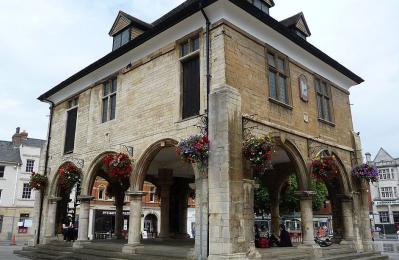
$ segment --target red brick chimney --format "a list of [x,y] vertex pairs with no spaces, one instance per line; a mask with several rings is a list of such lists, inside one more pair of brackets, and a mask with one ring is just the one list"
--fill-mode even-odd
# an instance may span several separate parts
[[24,131],[21,134],[20,131],[20,127],[18,127],[17,126],[16,131],[12,137],[12,141],[14,146],[20,146],[22,141],[22,140],[26,140],[28,136],[28,133]]

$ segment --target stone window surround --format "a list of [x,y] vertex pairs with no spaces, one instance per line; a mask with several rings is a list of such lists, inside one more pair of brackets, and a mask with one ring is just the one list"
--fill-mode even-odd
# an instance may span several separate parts
[[[118,78],[116,77],[111,77],[106,80],[102,82],[102,86],[101,109],[101,123],[105,123],[113,120],[116,119],[116,106],[117,101],[118,85]],[[106,118],[104,118],[104,102],[106,99],[107,105]],[[115,105],[114,109],[115,111],[112,111],[112,103],[111,101],[114,96],[115,98]],[[109,89],[107,94],[104,93],[106,84],[108,84]],[[115,90],[113,90],[113,82],[115,82]],[[112,113],[113,112],[113,118],[111,117]]]
[[[78,109],[79,105],[79,97],[80,93],[73,97],[68,99],[66,103],[66,113],[65,122],[64,127],[65,125],[64,140],[64,141],[63,145],[64,149],[67,141],[67,129],[68,111],[69,111],[76,108],[77,109]],[[79,110],[77,110],[76,120],[75,124],[76,123],[77,124],[79,116]],[[73,153],[73,149],[72,151],[64,152],[64,154],[68,154]],[[76,133],[76,128],[75,131]]]
[[[331,85],[326,81],[324,79],[317,76],[314,76],[314,85],[315,91],[316,103],[318,114],[318,120],[321,122],[328,124],[332,126],[335,126],[334,120],[335,122],[334,113],[334,109],[331,90]],[[321,96],[322,99],[328,98],[328,107],[331,121],[324,118],[320,114],[320,110],[319,106],[317,102],[318,96]],[[325,85],[328,92],[326,95],[321,93],[317,88],[317,82],[320,82],[320,86]]]

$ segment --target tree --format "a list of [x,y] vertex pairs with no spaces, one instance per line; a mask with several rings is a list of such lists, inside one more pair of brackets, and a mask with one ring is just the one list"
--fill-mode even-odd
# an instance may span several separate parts
[[[300,201],[298,196],[294,193],[298,191],[298,183],[295,175],[291,175],[283,186],[280,195],[280,207],[290,212],[295,211],[300,211]],[[264,213],[270,213],[270,199],[268,191],[266,187],[263,183],[259,183],[259,187],[255,192],[255,196],[254,203],[255,213],[261,214]],[[318,182],[312,178],[311,183],[311,190],[315,192],[315,194],[313,197],[313,210],[317,211],[323,207],[324,203],[327,199],[328,191],[324,183]]]

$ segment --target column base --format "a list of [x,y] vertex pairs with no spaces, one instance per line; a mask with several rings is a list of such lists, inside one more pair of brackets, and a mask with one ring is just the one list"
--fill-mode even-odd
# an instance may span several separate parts
[[73,248],[76,248],[81,249],[79,248],[84,248],[84,246],[89,244],[92,242],[89,240],[78,240],[74,242],[73,243]]
[[144,248],[143,244],[139,243],[135,243],[137,244],[127,244],[122,247],[122,253],[126,255],[128,255],[137,254],[139,249],[143,249]]
[[210,255],[208,256],[208,260],[243,260],[247,260],[249,259],[246,253],[236,253],[234,254],[226,254]]
[[322,256],[322,250],[320,246],[318,245],[313,241],[304,241],[303,243],[298,245],[298,249],[304,249],[307,251],[313,256],[317,259],[321,258]]
[[366,252],[370,252],[374,251],[373,242],[368,240],[366,241],[362,241],[363,246],[363,250]]
[[49,243],[54,241],[58,241],[58,237],[56,236],[45,236],[42,241],[43,244],[49,244]]

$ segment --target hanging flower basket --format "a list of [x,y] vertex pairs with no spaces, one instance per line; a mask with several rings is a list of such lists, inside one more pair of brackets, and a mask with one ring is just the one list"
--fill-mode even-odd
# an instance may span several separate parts
[[337,176],[338,170],[335,156],[325,156],[321,157],[317,157],[312,161],[311,166],[312,170],[312,174],[318,181],[331,180],[335,179]]
[[379,175],[377,170],[375,166],[372,166],[368,164],[360,164],[362,165],[355,166],[352,170],[352,175],[360,179],[363,179],[368,181],[369,182],[378,182],[378,179]]
[[48,183],[48,179],[46,176],[33,172],[32,172],[29,183],[29,186],[33,189],[39,190],[43,190],[47,185]]
[[252,137],[244,141],[243,146],[243,154],[246,159],[250,162],[252,167],[259,169],[261,169],[260,173],[264,173],[264,169],[271,168],[271,163],[273,150],[275,143],[273,137],[269,136],[263,136],[261,137]]
[[102,160],[103,166],[102,164],[102,168],[106,175],[108,175],[111,179],[115,180],[119,180],[128,179],[131,174],[132,170],[132,161],[127,154],[122,153],[119,153],[115,154],[109,154],[105,156]]
[[184,162],[191,163],[196,163],[199,170],[204,170],[207,168],[209,149],[209,140],[207,135],[193,135],[186,139],[181,140],[177,146],[176,151],[180,157]]
[[72,163],[66,163],[58,170],[58,174],[60,174],[60,183],[64,188],[69,189],[73,187],[76,183],[81,181],[81,177],[82,173],[81,169]]

